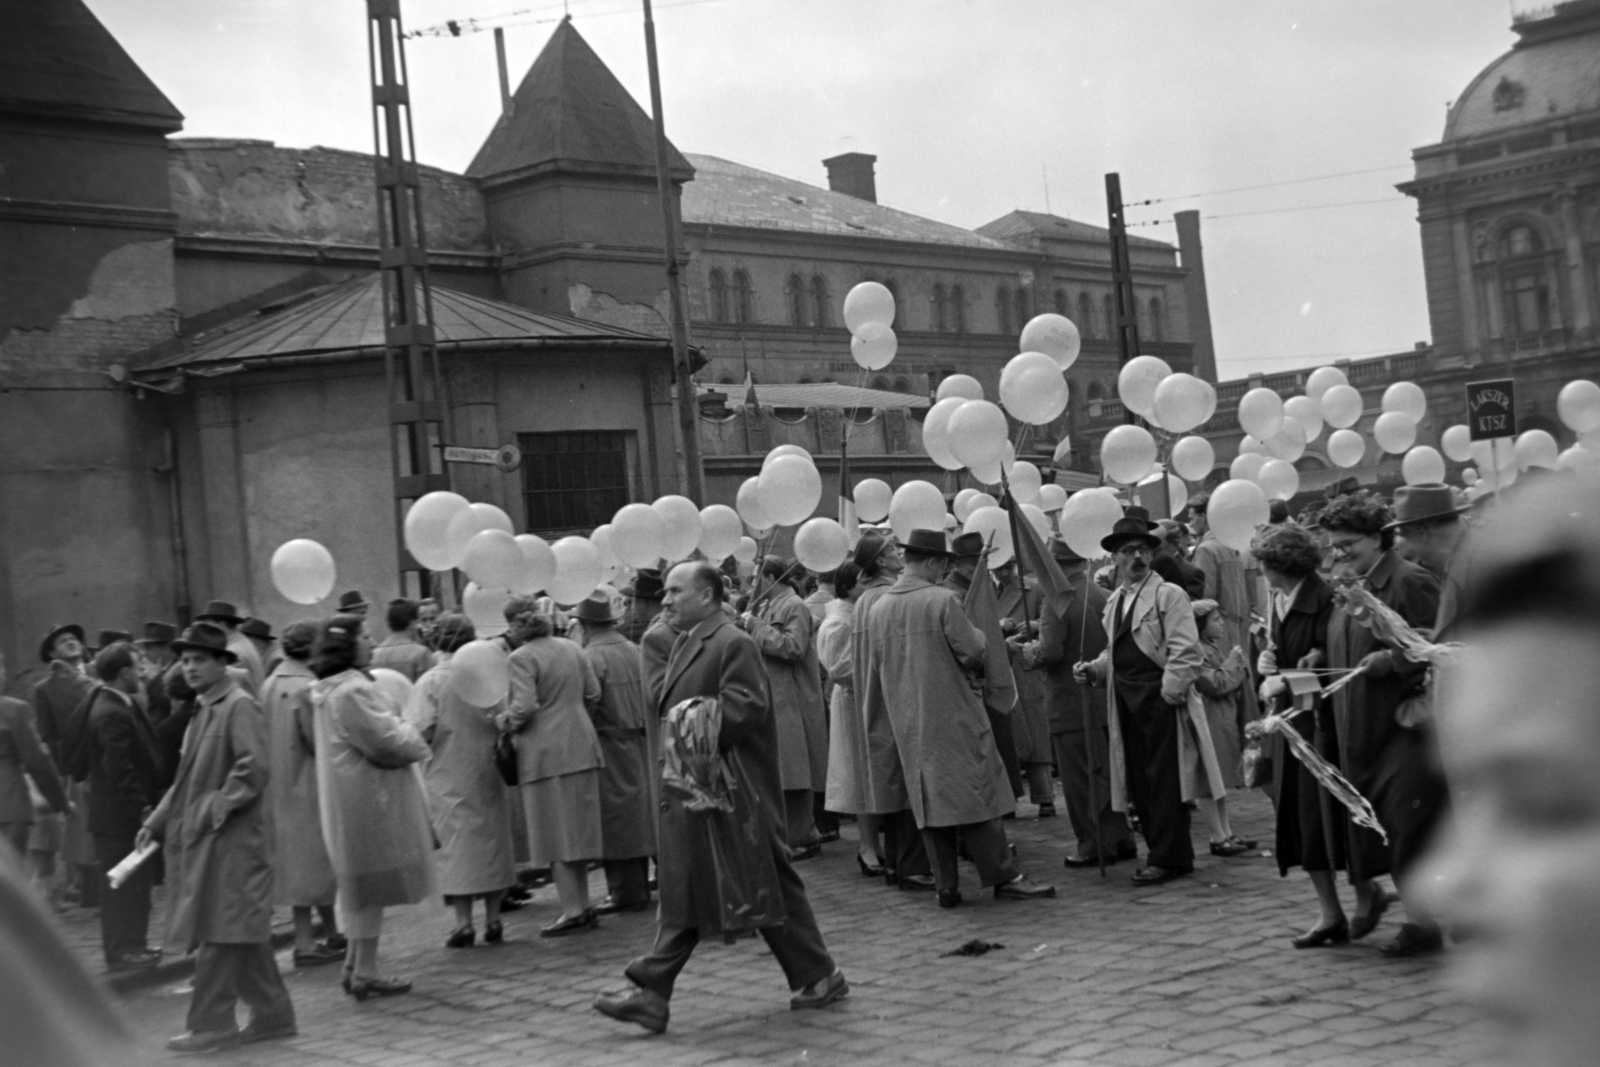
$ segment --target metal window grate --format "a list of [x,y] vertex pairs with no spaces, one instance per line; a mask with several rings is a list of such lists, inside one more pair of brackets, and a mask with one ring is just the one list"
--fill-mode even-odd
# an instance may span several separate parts
[[606,522],[631,499],[632,471],[637,467],[635,434],[628,431],[588,431],[565,433],[532,433],[519,435],[518,442],[522,452],[523,487],[527,529],[539,533],[589,532]]

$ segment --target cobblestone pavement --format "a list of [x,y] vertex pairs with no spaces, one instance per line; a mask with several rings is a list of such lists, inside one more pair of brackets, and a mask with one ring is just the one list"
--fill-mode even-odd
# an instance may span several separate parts
[[[1428,1067],[1481,1062],[1486,1043],[1470,1009],[1456,1002],[1441,984],[1441,960],[1385,961],[1375,945],[1394,933],[1396,908],[1370,939],[1352,946],[1296,952],[1287,940],[1314,922],[1314,899],[1303,874],[1280,880],[1273,859],[1262,854],[1221,861],[1202,852],[1196,874],[1164,886],[1134,889],[1127,862],[1099,873],[1062,869],[1066,819],[1037,820],[1027,804],[1007,826],[1025,869],[1060,886],[1058,900],[1002,903],[978,894],[973,869],[963,867],[967,904],[942,912],[930,895],[897,892],[861,877],[852,859],[853,826],[819,858],[800,865],[826,940],[851,982],[851,996],[826,1011],[791,1012],[782,975],[760,941],[701,945],[677,986],[670,1030],[660,1037],[599,1017],[589,1006],[596,993],[621,987],[621,969],[653,936],[651,913],[607,917],[598,932],[542,941],[536,931],[557,914],[551,890],[507,918],[507,944],[454,951],[442,947],[451,922],[441,907],[418,907],[395,914],[383,944],[383,970],[415,977],[414,994],[357,1004],[339,992],[337,966],[297,972],[279,955],[299,1016],[300,1037],[221,1053],[207,1059],[232,1065],[366,1064],[391,1066],[557,1064],[567,1067],[648,1064],[967,1064],[1252,1065],[1310,1064],[1345,1067],[1392,1063]],[[187,981],[175,979],[123,995],[125,1012],[154,1062],[163,1062],[162,1039],[184,1029]],[[1259,793],[1233,799],[1237,831],[1270,844],[1271,810]],[[979,958],[943,955],[973,937],[1004,945]],[[84,952],[97,956],[82,912],[68,923]]]

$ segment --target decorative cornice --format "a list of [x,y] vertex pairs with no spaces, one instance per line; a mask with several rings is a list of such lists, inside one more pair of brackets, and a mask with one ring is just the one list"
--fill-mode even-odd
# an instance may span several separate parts
[[[176,238],[175,249],[180,255],[277,261],[287,260],[333,265],[345,265],[366,268],[375,267],[378,261],[377,246],[230,235],[180,233]],[[500,264],[500,255],[490,252],[429,249],[428,259],[431,266],[490,272],[497,270]]]
[[165,234],[177,233],[179,216],[170,210],[74,201],[62,201],[0,197],[0,219],[40,224],[150,231]]

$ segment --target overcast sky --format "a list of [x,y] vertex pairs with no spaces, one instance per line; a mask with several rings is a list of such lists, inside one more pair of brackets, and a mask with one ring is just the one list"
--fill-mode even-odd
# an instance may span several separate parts
[[[1392,187],[1409,176],[1410,152],[1440,139],[1448,103],[1512,41],[1510,13],[1530,0],[749,0],[658,0],[656,12],[668,135],[678,145],[825,186],[822,158],[851,149],[876,154],[879,202],[971,228],[1021,207],[1106,224],[1103,174],[1119,171],[1126,200],[1165,199],[1129,210],[1129,220],[1162,220],[1133,233],[1175,241],[1171,212],[1200,208],[1219,369],[1223,378],[1406,349],[1429,337],[1415,206]],[[87,0],[91,7],[187,118],[184,135],[269,139],[281,145],[371,149],[364,4],[356,0]],[[646,110],[649,98],[639,4],[622,0],[402,0],[408,31],[476,17],[505,28],[515,87],[564,12]],[[492,32],[407,41],[419,159],[457,172],[467,166],[500,108]]]

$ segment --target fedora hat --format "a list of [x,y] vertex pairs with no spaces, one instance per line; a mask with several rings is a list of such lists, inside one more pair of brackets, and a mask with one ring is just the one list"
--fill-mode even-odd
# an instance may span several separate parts
[[231,603],[219,600],[212,600],[207,603],[205,609],[195,616],[196,621],[204,621],[210,619],[219,619],[236,627],[244,619],[239,614],[237,608]]
[[40,660],[47,664],[51,662],[53,647],[59,637],[65,634],[71,634],[77,638],[80,643],[85,643],[85,632],[82,626],[75,623],[70,623],[56,626],[45,635],[40,646]]
[[221,628],[206,622],[198,621],[187,628],[179,639],[174,641],[171,646],[175,653],[181,655],[185,652],[191,650],[206,652],[217,656],[227,663],[231,664],[237,661],[237,655],[227,648],[227,634]]
[[1471,505],[1458,505],[1450,487],[1438,482],[1400,486],[1395,492],[1393,498],[1394,521],[1384,526],[1384,530],[1394,530],[1407,525],[1458,514],[1470,510]]
[[113,629],[101,629],[97,635],[96,649],[103,649],[120,642],[132,642],[132,636],[129,632]]
[[982,556],[985,550],[985,541],[983,535],[977,532],[961,533],[951,540],[949,547],[951,555],[956,558],[978,558]]
[[575,610],[574,617],[580,622],[603,623],[614,623],[618,621],[612,610],[611,599],[608,595],[597,592],[580,601]]
[[338,602],[337,613],[357,615],[364,614],[369,610],[370,606],[362,593],[356,589],[341,594]]
[[944,558],[954,558],[954,554],[947,548],[944,533],[939,530],[913,529],[905,541],[896,543],[904,551],[929,556],[936,556]]
[[249,637],[261,640],[275,640],[277,636],[273,634],[269,623],[258,618],[251,617],[244,620],[239,626],[239,631]]
[[143,636],[136,640],[135,644],[168,645],[178,636],[177,627],[170,623],[151,621],[145,623],[143,627]]
[[642,569],[637,571],[633,579],[619,591],[625,595],[639,599],[656,600],[662,598],[664,587],[663,579],[660,571],[652,569]]
[[1150,514],[1147,508],[1141,505],[1135,504],[1129,504],[1124,509],[1124,517],[1129,518],[1136,519],[1144,523],[1148,526],[1150,522]]
[[1049,545],[1052,558],[1057,562],[1070,564],[1086,562],[1085,558],[1080,555],[1066,542],[1059,538],[1052,538]]
[[1161,545],[1160,539],[1149,532],[1148,524],[1142,519],[1126,516],[1116,521],[1110,534],[1101,540],[1102,548],[1111,553],[1115,553],[1124,545],[1130,542],[1140,542],[1153,550]]

